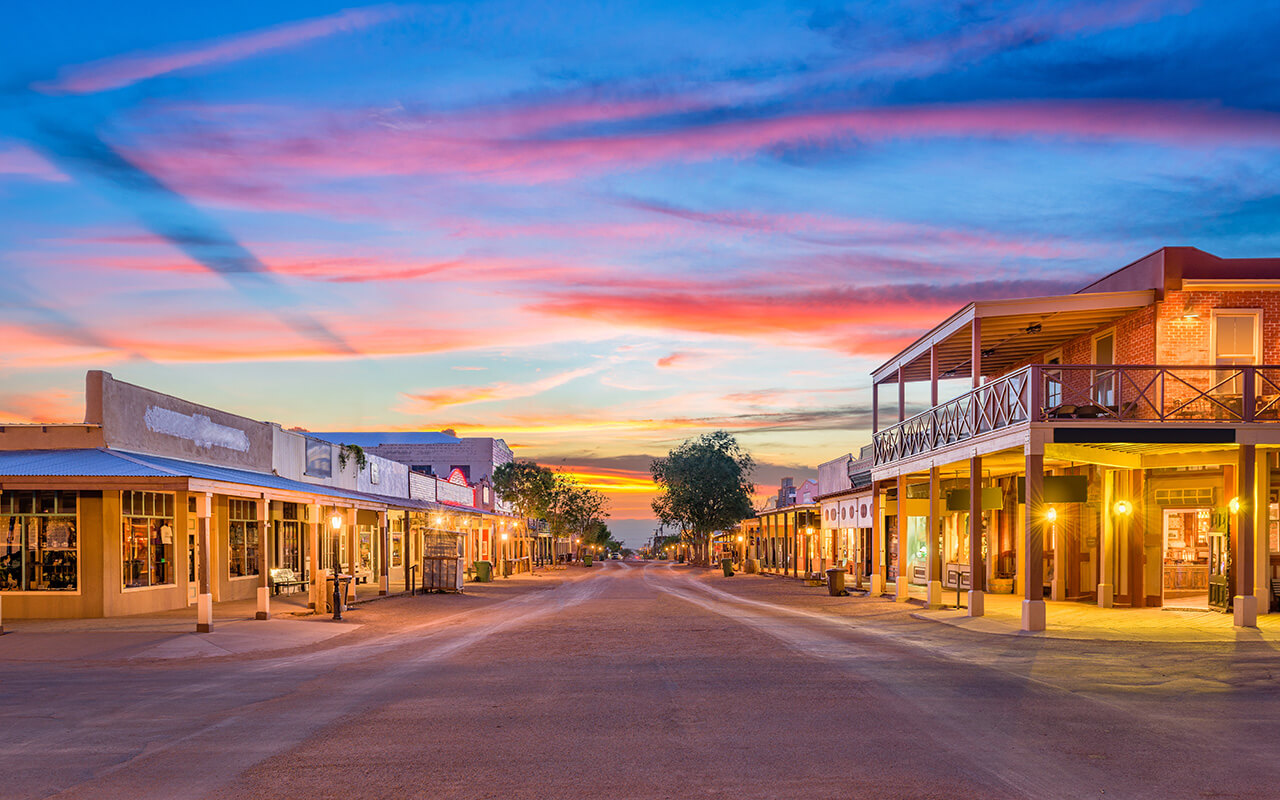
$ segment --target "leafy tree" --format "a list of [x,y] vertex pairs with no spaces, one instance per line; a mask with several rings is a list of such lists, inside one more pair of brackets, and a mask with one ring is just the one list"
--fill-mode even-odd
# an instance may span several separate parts
[[546,519],[551,505],[552,495],[555,489],[555,473],[531,461],[514,461],[499,466],[494,470],[492,478],[495,494],[505,502],[510,503],[520,517],[539,520]]
[[697,562],[706,564],[709,560],[711,534],[717,530],[726,530],[754,514],[752,499],[754,486],[750,479],[756,463],[729,432],[720,430],[686,441],[670,451],[665,458],[655,459],[650,472],[661,493],[651,503],[660,523],[683,528],[697,553]]

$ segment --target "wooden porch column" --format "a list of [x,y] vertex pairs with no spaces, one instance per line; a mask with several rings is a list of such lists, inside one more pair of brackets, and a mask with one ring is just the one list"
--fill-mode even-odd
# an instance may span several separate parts
[[977,389],[981,384],[982,369],[981,324],[980,318],[975,317],[971,324],[971,387]]
[[1255,462],[1255,481],[1253,494],[1256,499],[1254,520],[1255,546],[1254,593],[1257,599],[1258,614],[1270,614],[1270,505],[1269,501],[1271,486],[1270,476],[1271,452],[1257,450]]
[[389,570],[390,561],[389,554],[390,540],[388,520],[388,511],[384,509],[378,512],[377,534],[380,552],[380,556],[377,560],[379,575],[379,596],[388,595],[390,583]]
[[899,366],[897,373],[898,384],[897,388],[898,398],[898,422],[905,421],[905,383],[903,367]]
[[322,507],[318,504],[308,504],[307,509],[308,555],[309,582],[309,607],[313,610],[321,610],[324,606],[322,595],[324,587],[324,583],[320,575],[321,569],[321,528],[324,523],[322,516]]
[[1025,449],[1025,479],[1026,493],[1024,505],[1024,540],[1022,550],[1021,569],[1023,573],[1024,597],[1022,605],[1022,631],[1040,631],[1045,629],[1046,622],[1045,605],[1043,597],[1043,563],[1044,509],[1043,496],[1044,454],[1039,448],[1028,445]]
[[212,493],[197,494],[197,531],[199,556],[198,560],[197,633],[205,633],[213,631],[211,564],[212,551],[211,535]]
[[938,404],[938,381],[939,371],[938,354],[936,346],[931,346],[929,351],[930,355],[930,365],[931,407],[936,407]]
[[985,570],[983,562],[983,538],[984,534],[982,496],[982,460],[980,456],[974,456],[969,459],[969,512],[968,523],[970,540],[968,549],[969,571],[971,587],[968,593],[968,617],[979,617],[984,615],[985,580]]
[[897,486],[897,573],[895,602],[905,602],[909,599],[907,553],[907,529],[906,476],[900,473],[896,478]]
[[358,509],[352,508],[346,510],[346,527],[348,567],[348,571],[352,578],[351,586],[354,594],[354,584],[358,563]]
[[256,500],[257,512],[259,541],[257,551],[258,584],[257,593],[257,607],[255,619],[260,620],[270,620],[270,594],[268,550],[270,543],[271,520],[270,516],[271,502],[264,494]]
[[1099,580],[1097,588],[1097,606],[1104,608],[1113,608],[1115,592],[1115,559],[1117,536],[1117,531],[1123,523],[1123,518],[1115,512],[1116,503],[1121,499],[1116,492],[1117,470],[1105,469],[1102,472],[1103,488],[1103,503],[1102,526],[1098,551],[1099,555]]
[[879,429],[878,425],[879,409],[879,383],[873,380],[871,402],[871,431],[873,436]]
[[885,573],[884,555],[885,551],[884,534],[884,527],[881,517],[881,490],[878,484],[873,483],[871,499],[871,580],[870,593],[874,598],[884,593]]
[[[1233,567],[1233,604],[1234,624],[1238,627],[1257,627],[1258,602],[1254,591],[1255,535],[1255,518],[1265,516],[1265,507],[1259,508],[1259,499],[1254,496],[1256,460],[1256,445],[1244,444],[1239,446],[1236,476],[1236,495],[1239,505],[1235,520],[1236,540],[1232,552],[1235,563]],[[1267,499],[1262,497],[1261,502],[1266,503]]]
[[1144,471],[1140,469],[1128,470],[1128,497],[1133,509],[1128,521],[1129,587],[1131,607],[1136,608],[1146,607],[1147,603],[1145,533],[1147,510],[1141,500],[1144,496]]
[[939,545],[941,526],[941,512],[939,506],[940,494],[939,471],[935,465],[929,468],[928,480],[929,502],[927,539],[926,543],[927,561],[927,608],[940,608],[942,604],[942,556]]

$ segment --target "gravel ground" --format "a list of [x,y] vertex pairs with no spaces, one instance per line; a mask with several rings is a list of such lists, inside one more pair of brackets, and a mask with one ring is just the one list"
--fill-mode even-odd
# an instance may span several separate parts
[[1270,644],[1139,644],[990,636],[911,618],[916,607],[863,598],[838,598],[784,579],[714,573],[666,564],[611,563],[473,587],[467,595],[392,599],[360,607],[349,615],[359,629],[317,644],[260,654],[186,660],[0,661],[0,723],[7,732],[0,755],[1,797],[157,797],[882,798],[1271,797],[1280,795],[1280,656]]

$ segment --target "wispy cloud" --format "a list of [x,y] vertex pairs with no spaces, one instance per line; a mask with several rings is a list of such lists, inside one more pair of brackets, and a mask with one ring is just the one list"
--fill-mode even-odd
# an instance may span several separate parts
[[404,394],[407,403],[400,409],[404,413],[415,414],[428,413],[451,406],[516,399],[535,396],[564,385],[574,380],[600,372],[606,365],[599,365],[562,372],[536,380],[521,383],[503,382],[482,386],[457,386],[423,392]]
[[344,11],[325,17],[283,24],[262,30],[229,36],[209,42],[154,52],[117,56],[62,69],[55,80],[35,84],[33,88],[48,94],[86,94],[122,88],[154,77],[190,68],[238,61],[263,53],[295,46],[339,33],[370,27],[404,15],[407,9],[402,6],[382,5]]

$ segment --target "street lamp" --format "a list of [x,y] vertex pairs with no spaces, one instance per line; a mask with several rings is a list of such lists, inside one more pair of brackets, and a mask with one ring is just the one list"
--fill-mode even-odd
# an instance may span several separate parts
[[337,533],[342,527],[343,521],[342,516],[335,512],[330,518],[330,524],[335,534],[333,553],[334,557],[333,570],[333,614],[332,619],[336,621],[342,621],[341,610],[341,593],[339,576],[340,568],[340,551]]

